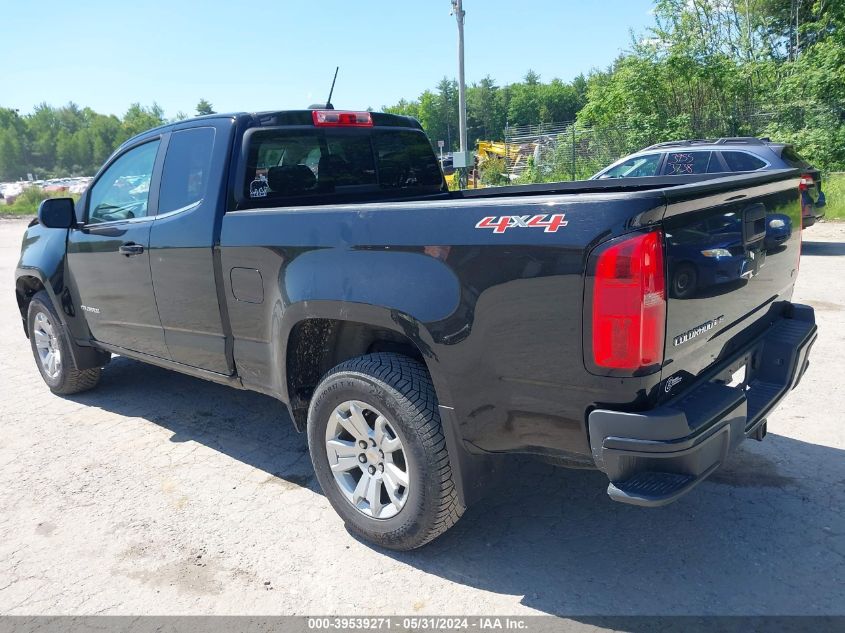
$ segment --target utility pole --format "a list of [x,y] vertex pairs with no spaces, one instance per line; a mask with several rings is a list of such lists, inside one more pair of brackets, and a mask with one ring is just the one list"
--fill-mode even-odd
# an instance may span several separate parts
[[464,21],[465,13],[462,7],[462,0],[452,0],[452,12],[456,17],[458,28],[458,82],[459,104],[459,137],[460,157],[454,164],[459,170],[459,180],[461,189],[465,188],[467,183],[467,170],[471,165],[467,144],[466,99],[466,92],[464,68]]

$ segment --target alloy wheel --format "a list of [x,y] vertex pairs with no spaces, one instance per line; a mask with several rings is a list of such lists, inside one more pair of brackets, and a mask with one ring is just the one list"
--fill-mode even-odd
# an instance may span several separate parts
[[371,405],[360,401],[346,401],[337,406],[332,413],[326,429],[326,448],[329,464],[336,483],[348,502],[365,516],[376,519],[388,519],[397,515],[403,508],[408,498],[410,478],[408,465],[403,444],[387,417]]
[[51,379],[57,378],[61,372],[62,364],[61,348],[59,343],[54,325],[48,315],[43,312],[38,312],[34,317],[33,334],[41,368]]

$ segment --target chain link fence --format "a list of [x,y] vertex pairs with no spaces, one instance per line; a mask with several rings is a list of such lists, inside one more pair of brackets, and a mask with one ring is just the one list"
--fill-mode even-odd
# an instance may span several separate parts
[[[636,127],[593,127],[581,125],[576,122],[567,122],[522,126],[507,126],[505,132],[505,168],[510,181],[576,180],[585,179],[620,158],[656,143],[684,138],[680,136],[669,137],[664,134],[651,133]],[[728,120],[716,125],[709,125],[698,134],[684,136],[688,138],[715,138],[733,136],[761,136],[773,118],[773,113],[758,113],[747,118],[740,124]]]
[[674,134],[664,131],[656,132],[636,126],[616,127],[590,127],[573,121],[524,126],[507,126],[505,130],[504,168],[509,182],[534,182],[585,179],[623,156],[660,142],[684,139],[747,136],[767,136],[773,130],[798,130],[845,124],[845,107],[823,108],[795,103],[748,111],[735,111],[726,116],[702,118],[689,117],[676,119],[671,126],[681,130]]
[[505,167],[510,181],[523,179],[540,180],[562,178],[568,180],[585,179],[603,167],[623,156],[639,149],[630,129],[603,129],[581,126],[574,122],[528,126],[507,126],[505,133]]

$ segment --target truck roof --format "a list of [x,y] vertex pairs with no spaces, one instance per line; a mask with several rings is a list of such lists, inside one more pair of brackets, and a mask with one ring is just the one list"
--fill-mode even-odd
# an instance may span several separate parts
[[[248,112],[215,113],[167,123],[140,133],[126,140],[118,149],[148,135],[159,133],[167,130],[193,126],[197,121],[203,121],[225,119],[252,119],[255,126],[313,125],[312,113],[325,108],[311,108],[299,110],[277,110]],[[422,125],[413,117],[380,112],[370,112],[374,127],[398,127],[415,129],[422,131]],[[336,110],[341,113],[347,110]],[[332,107],[324,110],[332,110]]]

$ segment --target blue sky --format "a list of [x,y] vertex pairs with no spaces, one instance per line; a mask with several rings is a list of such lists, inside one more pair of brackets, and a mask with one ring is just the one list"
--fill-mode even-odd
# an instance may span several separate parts
[[[42,101],[57,106],[72,101],[105,113],[122,114],[131,102],[159,103],[169,118],[181,110],[191,115],[200,96],[210,101],[217,111],[249,111],[305,107],[326,98],[335,66],[341,67],[333,100],[335,107],[357,109],[393,104],[401,98],[414,98],[445,76],[456,77],[456,26],[449,0],[278,0],[270,2],[87,0],[83,2],[44,0],[37,3],[12,1],[3,8],[0,59],[0,106],[16,108],[25,114]],[[558,77],[566,81],[593,68],[604,68],[630,44],[629,31],[642,32],[651,22],[651,0],[606,0],[600,3],[568,0],[466,0],[466,72],[468,84],[490,74],[500,85],[520,80],[530,67],[547,80]]]

